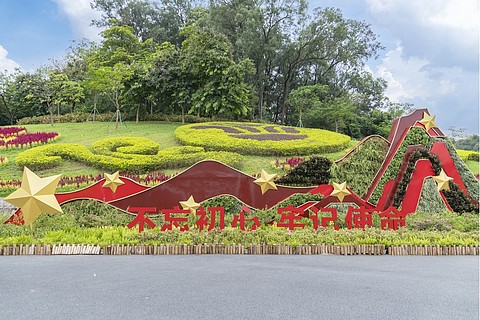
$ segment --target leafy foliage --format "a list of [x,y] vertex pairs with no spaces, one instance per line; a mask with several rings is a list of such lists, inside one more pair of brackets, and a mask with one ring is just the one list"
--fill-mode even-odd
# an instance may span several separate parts
[[369,200],[370,202],[375,203],[379,200],[384,188],[385,184],[389,181],[395,179],[398,173],[403,162],[404,157],[408,147],[412,145],[424,145],[428,150],[431,143],[430,136],[426,133],[424,129],[419,127],[412,127],[405,136],[404,140],[398,149],[380,180],[377,185]]
[[[212,151],[206,152],[202,147],[173,147],[161,150],[157,153],[152,155],[151,153],[159,148],[157,143],[145,138],[128,137],[123,139],[118,138],[110,138],[99,141],[93,148],[101,154],[94,154],[83,145],[67,144],[63,144],[47,145],[30,149],[19,154],[16,159],[16,164],[21,167],[28,166],[33,169],[41,169],[54,167],[60,164],[63,159],[77,161],[108,170],[112,171],[135,172],[144,172],[157,170],[163,168],[172,168],[188,166],[205,159],[217,160],[233,166],[239,165],[242,159],[241,155],[235,153],[219,151],[217,152]],[[136,154],[139,152],[145,152],[148,154]]]
[[422,213],[435,214],[442,212],[448,211],[438,190],[435,181],[430,177],[425,179],[423,183],[422,189],[417,208],[417,211]]
[[408,164],[402,177],[402,179],[398,186],[395,194],[394,199],[393,205],[396,207],[400,207],[406,192],[406,190],[411,180],[412,175],[415,169],[416,164],[418,160],[423,159],[427,159],[431,162],[433,170],[435,175],[439,175],[442,169],[441,164],[437,156],[428,150],[422,147],[420,147],[411,153],[408,159]]
[[347,182],[348,187],[357,194],[361,195],[366,193],[376,174],[381,167],[389,147],[387,141],[378,136],[371,136],[362,142],[342,158],[332,164],[331,172],[333,181]]
[[323,184],[328,184],[330,180],[330,169],[332,162],[328,159],[324,157],[318,156],[313,156],[306,160],[305,160],[282,177],[275,182],[281,184],[289,185],[306,186],[313,186]]

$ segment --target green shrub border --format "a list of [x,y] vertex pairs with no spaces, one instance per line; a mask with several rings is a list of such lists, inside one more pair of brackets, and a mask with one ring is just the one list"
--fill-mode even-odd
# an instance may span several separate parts
[[[99,140],[94,146],[95,151],[107,153],[105,154],[94,154],[85,145],[71,144],[59,144],[39,146],[22,152],[17,155],[16,164],[21,167],[26,166],[33,170],[37,170],[51,168],[59,165],[62,160],[68,160],[77,161],[110,171],[135,172],[146,172],[160,169],[186,167],[207,159],[216,160],[231,166],[238,167],[244,158],[240,155],[232,152],[212,151],[206,151],[202,148],[198,147],[173,147],[161,150],[155,155],[144,155],[135,153],[141,151],[148,152],[152,152],[159,146],[154,142],[145,138],[130,137],[126,138],[119,137]],[[148,140],[147,144],[143,143]]]
[[[233,127],[239,131],[246,135],[265,134],[272,134],[264,128],[267,127],[273,127],[279,133],[285,133],[291,135],[306,136],[306,138],[299,140],[283,140],[276,141],[270,140],[262,141],[250,139],[239,139],[229,136],[234,134],[227,134],[221,129],[211,128],[198,130],[194,128],[199,124],[191,124],[178,127],[175,131],[175,136],[182,144],[203,147],[207,150],[222,150],[241,153],[241,154],[286,156],[291,155],[309,155],[319,153],[329,153],[338,151],[347,147],[351,138],[345,135],[325,130],[315,129],[295,128],[299,133],[290,133],[281,128],[286,126],[260,124],[256,123],[216,122],[202,123],[202,126],[212,126]],[[255,127],[260,132],[254,133],[241,128],[246,125]]]

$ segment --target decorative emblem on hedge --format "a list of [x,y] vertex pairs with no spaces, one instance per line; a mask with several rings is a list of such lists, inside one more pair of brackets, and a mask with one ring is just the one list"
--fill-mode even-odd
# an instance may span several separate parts
[[[161,230],[170,230],[174,228],[185,231],[192,227],[207,230],[225,227],[225,215],[233,214],[231,227],[243,230],[254,230],[262,226],[253,209],[261,210],[275,208],[280,216],[277,226],[292,230],[305,227],[302,218],[311,219],[313,229],[331,227],[338,229],[339,219],[343,218],[348,228],[364,228],[371,225],[374,214],[379,216],[382,228],[397,229],[405,225],[405,216],[415,211],[425,192],[436,192],[430,199],[455,212],[478,210],[478,182],[465,165],[426,110],[417,110],[411,114],[395,120],[388,140],[380,143],[388,144],[386,155],[365,194],[361,198],[347,186],[356,182],[346,175],[343,183],[322,183],[308,187],[296,187],[277,185],[275,175],[262,171],[258,179],[217,161],[201,161],[174,177],[152,187],[143,186],[117,172],[113,174],[105,174],[105,178],[84,189],[65,193],[54,193],[60,176],[40,178],[25,167],[22,187],[4,199],[19,207],[6,223],[29,224],[41,213],[58,213],[62,204],[80,199],[95,199],[135,215],[128,227],[137,227],[141,233],[146,225],[151,228],[157,228],[154,217],[164,215]],[[247,124],[243,126],[233,125],[204,124],[192,126],[179,135],[193,130],[215,129],[222,134],[237,134],[246,130],[252,134],[262,134],[281,130],[288,132],[286,127]],[[224,207],[204,208],[200,203],[222,195],[232,196],[242,202],[241,212],[226,212]],[[278,206],[296,194],[320,195],[320,200],[311,201],[298,205]],[[313,157],[316,167],[323,168],[327,164]],[[358,148],[364,143],[379,142],[368,138],[360,142]],[[303,134],[299,127],[296,133],[291,130],[291,134]],[[326,172],[321,175],[327,177]],[[436,190],[432,183],[436,183]]]

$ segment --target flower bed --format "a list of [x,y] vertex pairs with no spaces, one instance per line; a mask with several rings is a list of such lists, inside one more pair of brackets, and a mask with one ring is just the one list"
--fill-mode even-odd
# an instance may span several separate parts
[[0,148],[6,148],[4,149],[15,148],[19,148],[32,147],[41,144],[45,144],[53,140],[58,137],[58,133],[54,132],[45,132],[27,133],[25,128],[21,127],[7,127],[3,128],[0,128]]
[[184,125],[176,129],[175,134],[177,138],[182,144],[194,146],[203,147],[208,150],[222,150],[241,153],[242,154],[265,155],[309,155],[317,153],[326,153],[339,151],[346,147],[351,139],[345,135],[325,130],[287,127],[277,125],[249,124],[229,122],[211,122],[209,123]]

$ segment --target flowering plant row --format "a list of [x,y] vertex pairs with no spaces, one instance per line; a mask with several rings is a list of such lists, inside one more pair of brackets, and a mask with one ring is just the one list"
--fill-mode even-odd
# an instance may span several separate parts
[[5,138],[7,138],[12,136],[16,136],[22,133],[26,133],[26,128],[22,127],[0,127],[0,139]]
[[317,153],[324,153],[335,152],[346,148],[351,139],[348,136],[326,130],[289,127],[276,125],[270,125],[250,123],[218,122],[209,122],[211,123],[193,124],[180,126],[175,131],[175,135],[182,144],[203,147],[208,150],[222,150],[241,153],[242,154],[265,155],[309,155]]
[[272,166],[275,168],[279,168],[283,170],[284,171],[286,171],[296,167],[297,166],[303,161],[303,158],[301,157],[289,157],[291,158],[286,158],[283,160],[278,159],[278,158],[273,162]]
[[45,144],[53,140],[58,137],[58,133],[54,132],[45,132],[27,133],[25,128],[8,127],[6,128],[0,128],[2,130],[0,133],[0,148],[19,148],[32,147],[39,144]]
[[[241,155],[230,152],[220,152],[206,151],[200,147],[173,147],[161,150],[154,154],[136,154],[141,150],[151,150],[155,142],[145,138],[127,137],[115,137],[101,140],[94,144],[94,151],[98,153],[92,153],[85,145],[67,144],[44,145],[21,152],[16,159],[16,164],[21,167],[27,166],[33,170],[51,168],[59,165],[63,159],[77,161],[100,168],[111,171],[136,172],[145,172],[168,168],[175,168],[189,166],[199,161],[207,159],[216,160],[232,166],[238,166],[243,158]],[[113,143],[111,139],[117,139],[120,143]],[[146,141],[148,141],[148,145],[144,148]],[[99,151],[105,154],[98,154]]]

